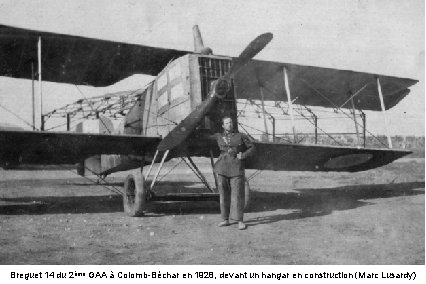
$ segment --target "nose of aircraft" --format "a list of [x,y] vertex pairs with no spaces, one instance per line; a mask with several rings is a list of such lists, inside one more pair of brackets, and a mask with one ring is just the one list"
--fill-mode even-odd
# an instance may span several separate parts
[[218,99],[223,98],[230,86],[230,79],[269,43],[273,37],[272,33],[264,33],[255,38],[234,61],[229,71],[221,78],[215,82],[209,97],[204,101],[172,130],[159,144],[157,148],[158,151],[163,151],[170,150],[182,143],[192,132],[204,117],[213,107]]
[[220,78],[212,83],[213,85],[211,89],[214,90],[214,95],[220,99],[223,99],[226,95],[226,94],[230,89],[230,83],[228,80],[221,78]]

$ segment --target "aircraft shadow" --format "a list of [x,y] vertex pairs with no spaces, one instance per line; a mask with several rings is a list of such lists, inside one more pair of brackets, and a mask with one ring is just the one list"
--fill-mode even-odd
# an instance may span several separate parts
[[[6,198],[0,198],[0,215],[50,214],[65,214],[69,213],[73,214],[88,213],[106,213],[123,212],[123,203],[121,195],[113,194],[109,195],[99,195],[93,196],[89,195],[81,196],[52,196],[30,197]],[[161,216],[167,214],[198,214],[219,213],[219,209],[218,202],[212,201],[198,202],[200,201],[194,201],[186,202],[153,202],[148,204],[147,210],[150,217]],[[171,193],[192,193],[209,192],[204,188],[199,186],[199,183],[189,182],[162,182],[158,189],[158,194]],[[93,184],[79,183],[64,183],[63,186],[97,186]],[[115,186],[122,191],[123,186],[123,182],[108,183],[109,186]]]
[[[289,209],[295,211],[290,213],[269,215],[246,220],[248,226],[270,223],[286,220],[300,219],[304,218],[327,215],[337,210],[348,210],[372,204],[368,199],[387,198],[399,196],[407,196],[424,194],[425,182],[406,182],[408,183],[388,184],[358,185],[329,188],[307,188],[297,189],[297,192],[267,192],[253,191],[251,197],[251,204],[248,212],[267,212],[282,209]],[[122,196],[118,195],[101,195],[99,196],[58,196],[7,198],[0,198],[0,214],[7,215],[40,214],[52,214],[69,213],[73,214],[86,213],[106,213],[123,212]],[[219,204],[215,201],[183,201],[179,202],[171,201],[169,202],[151,202],[148,207],[148,213],[150,217],[174,214],[178,215],[201,214],[219,214]],[[162,183],[161,191],[166,192],[174,191],[184,193],[206,191],[190,182],[170,183]],[[15,203],[12,205],[2,205],[1,201]]]
[[54,214],[69,213],[73,214],[84,213],[110,213],[123,211],[122,198],[120,195],[114,195],[108,196],[102,195],[104,196],[53,196],[33,197],[11,198],[0,198],[0,202],[3,201],[11,204],[4,205],[0,205],[0,214],[7,215],[43,214]]
[[86,182],[74,182],[66,183],[66,184],[71,186],[86,187],[91,187],[100,185],[103,186],[110,186],[123,187],[124,182],[108,182],[100,181],[98,184],[96,180],[92,180],[94,181]]
[[277,214],[254,218],[246,222],[248,226],[278,222],[278,221],[299,219],[318,216],[322,216],[330,214],[334,211],[348,210],[373,204],[375,202],[369,202],[365,200],[371,199],[388,198],[400,196],[408,196],[424,194],[425,182],[405,182],[407,183],[387,184],[357,185],[346,186],[331,188],[307,188],[297,189],[298,192],[253,192],[251,198],[249,212],[259,212],[272,211],[282,209],[293,209],[293,212],[286,214]]

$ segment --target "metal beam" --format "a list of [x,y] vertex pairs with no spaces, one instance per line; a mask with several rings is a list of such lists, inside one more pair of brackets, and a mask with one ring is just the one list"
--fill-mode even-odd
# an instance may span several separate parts
[[386,113],[383,96],[381,88],[380,80],[377,76],[377,84],[378,92],[380,100],[382,112],[384,120],[385,133],[387,137],[388,143],[388,147],[391,148],[392,148],[392,143],[391,138],[388,131],[388,125]]
[[45,130],[45,116],[43,115],[41,115],[41,123],[40,130],[43,131]]
[[276,121],[274,116],[270,115],[270,118],[272,122],[272,142],[275,142],[276,138]]
[[293,132],[294,142],[298,141],[297,140],[297,135],[294,122],[293,108],[290,91],[288,76],[287,68],[285,67],[283,67],[284,81],[285,91],[286,91],[289,109],[289,113],[291,120],[291,124]]

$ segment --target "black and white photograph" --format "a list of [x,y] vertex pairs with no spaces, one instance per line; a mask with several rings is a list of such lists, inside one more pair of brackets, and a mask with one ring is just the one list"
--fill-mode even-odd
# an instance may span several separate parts
[[337,265],[425,265],[425,2],[421,0],[220,0],[216,1],[174,0],[55,0],[0,0],[0,265]]

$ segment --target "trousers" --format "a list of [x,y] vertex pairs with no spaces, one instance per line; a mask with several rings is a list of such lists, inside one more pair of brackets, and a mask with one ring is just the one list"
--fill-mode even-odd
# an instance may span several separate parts
[[229,177],[218,174],[218,185],[220,196],[220,206],[221,216],[223,220],[232,219],[238,221],[243,221],[243,215],[245,200],[244,175],[237,176],[233,177]]

